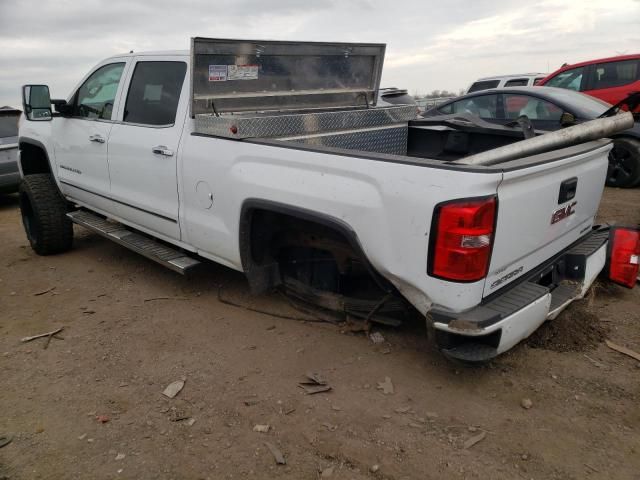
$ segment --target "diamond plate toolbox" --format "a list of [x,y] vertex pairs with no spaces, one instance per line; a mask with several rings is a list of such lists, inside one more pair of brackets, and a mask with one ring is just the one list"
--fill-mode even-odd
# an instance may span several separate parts
[[251,138],[269,138],[302,135],[387,126],[409,121],[416,117],[416,105],[396,105],[398,106],[381,107],[364,109],[297,113],[242,114],[217,116],[213,114],[195,114],[195,129],[197,133],[236,139]]

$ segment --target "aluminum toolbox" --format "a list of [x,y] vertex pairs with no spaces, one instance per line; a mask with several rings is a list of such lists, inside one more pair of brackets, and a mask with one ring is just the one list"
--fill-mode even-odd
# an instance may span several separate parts
[[192,38],[191,49],[191,114],[195,121],[195,132],[238,139],[246,138],[287,137],[395,126],[416,117],[416,105],[376,106],[385,49],[385,44],[365,44],[232,40]]

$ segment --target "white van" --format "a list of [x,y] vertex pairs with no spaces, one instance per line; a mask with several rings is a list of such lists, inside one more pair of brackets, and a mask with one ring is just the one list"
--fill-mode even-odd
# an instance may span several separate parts
[[548,74],[544,73],[525,73],[527,74],[508,75],[489,77],[479,79],[472,83],[466,92],[467,93],[496,88],[523,86],[532,86],[537,84],[537,82],[545,78]]

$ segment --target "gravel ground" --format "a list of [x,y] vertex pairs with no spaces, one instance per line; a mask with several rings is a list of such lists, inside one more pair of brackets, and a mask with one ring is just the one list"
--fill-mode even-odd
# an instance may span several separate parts
[[[347,479],[638,479],[640,470],[640,363],[605,346],[604,338],[640,352],[640,291],[602,285],[552,323],[545,324],[535,336],[483,368],[466,368],[450,363],[429,347],[421,322],[379,331],[386,340],[381,345],[337,325],[280,318],[219,302],[219,288],[236,303],[269,312],[290,313],[290,307],[278,296],[251,297],[241,274],[213,264],[190,281],[89,232],[77,228],[75,248],[64,256],[38,257],[29,248],[20,224],[16,196],[0,196],[0,237],[3,243],[0,265],[0,436],[11,436],[12,442],[0,449],[0,479],[224,479],[228,478]],[[599,221],[640,224],[640,190],[606,190]],[[307,371],[319,371],[333,389],[307,396],[298,385]],[[64,327],[60,338],[21,343],[20,338]],[[172,400],[161,395],[167,384],[185,378],[184,389]],[[281,452],[287,465],[277,465],[268,444]],[[389,377],[394,392],[377,387]],[[269,425],[268,432],[254,431],[255,425]]]

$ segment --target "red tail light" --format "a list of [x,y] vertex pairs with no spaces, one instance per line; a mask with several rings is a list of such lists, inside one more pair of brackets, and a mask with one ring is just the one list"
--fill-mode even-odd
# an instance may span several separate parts
[[639,270],[640,244],[640,231],[638,230],[615,227],[610,231],[610,244],[609,248],[608,269],[609,279],[615,282],[630,288],[634,286],[637,280]]
[[495,197],[461,200],[442,204],[436,207],[431,231],[432,235],[430,249],[429,274],[443,279],[462,282],[472,282],[484,278],[487,274],[492,246],[497,203]]

